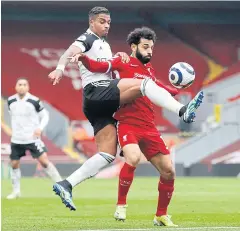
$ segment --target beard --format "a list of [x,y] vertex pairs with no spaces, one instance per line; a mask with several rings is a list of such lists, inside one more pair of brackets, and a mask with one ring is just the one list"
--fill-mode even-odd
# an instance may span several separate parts
[[138,48],[137,47],[136,56],[143,64],[148,64],[146,63],[150,62],[151,58],[151,56],[144,56],[140,53]]

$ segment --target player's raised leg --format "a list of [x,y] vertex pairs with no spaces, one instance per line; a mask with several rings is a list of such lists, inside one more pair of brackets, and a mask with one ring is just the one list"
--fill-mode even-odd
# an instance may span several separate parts
[[121,79],[118,84],[118,88],[120,89],[120,99],[121,105],[131,102],[137,98],[141,96],[147,96],[151,101],[151,102],[160,107],[165,108],[175,113],[182,118],[183,115],[183,120],[187,123],[191,123],[195,117],[195,112],[202,102],[204,96],[202,91],[199,92],[188,105],[184,105],[177,101],[168,91],[161,87],[156,84],[153,80],[149,79],[140,80],[138,79]]
[[165,155],[160,153],[153,157],[152,157],[150,161],[156,168],[160,173],[160,178],[158,186],[159,195],[158,198],[158,204],[156,214],[153,221],[154,225],[161,226],[170,226],[174,227],[178,226],[176,225],[172,222],[171,217],[167,212],[168,207],[171,200],[174,189],[175,172],[171,159],[170,155]]
[[21,196],[20,188],[20,180],[21,176],[20,165],[20,160],[11,160],[11,173],[12,189],[12,193],[7,196],[7,199],[15,199]]

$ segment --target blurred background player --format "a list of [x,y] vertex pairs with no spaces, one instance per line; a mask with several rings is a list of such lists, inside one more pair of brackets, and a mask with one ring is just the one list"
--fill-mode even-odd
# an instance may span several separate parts
[[[126,161],[120,172],[119,179],[117,208],[114,217],[118,220],[126,220],[126,198],[134,176],[135,169],[141,158],[143,152],[145,156],[159,172],[161,175],[158,186],[159,194],[157,211],[153,221],[155,225],[175,226],[171,220],[171,218],[167,213],[167,208],[170,202],[174,188],[175,171],[171,160],[170,153],[156,127],[153,105],[147,97],[141,97],[130,103],[123,106],[114,114],[114,118],[118,121],[117,129],[119,144],[123,152]],[[168,90],[170,94],[175,95],[178,93],[178,89],[171,87],[165,87],[156,79],[154,70],[150,62],[153,52],[154,45],[156,41],[156,35],[154,31],[148,28],[145,27],[141,28],[137,28],[128,35],[127,42],[132,51],[131,57],[129,63],[122,63],[120,57],[114,58],[108,62],[96,62],[87,58],[86,56],[81,56],[80,60],[90,71],[103,72],[110,69],[116,73],[119,78],[149,78],[156,82],[159,86]]]
[[21,78],[17,80],[15,89],[17,93],[13,95],[8,98],[8,105],[9,111],[11,118],[12,132],[11,141],[11,152],[10,156],[11,164],[11,177],[13,190],[11,194],[7,196],[7,199],[14,199],[20,196],[20,180],[21,176],[20,165],[20,158],[26,155],[26,151],[29,150],[33,158],[36,158],[43,168],[49,177],[55,182],[61,180],[61,177],[58,172],[54,165],[50,162],[47,156],[47,150],[44,144],[41,140],[41,135],[43,130],[47,125],[49,120],[49,116],[41,101],[35,96],[29,93],[29,83],[27,79]]

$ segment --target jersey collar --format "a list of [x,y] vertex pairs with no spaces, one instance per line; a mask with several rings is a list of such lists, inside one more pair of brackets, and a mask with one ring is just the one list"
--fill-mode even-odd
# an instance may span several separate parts
[[27,93],[26,94],[22,99],[21,99],[17,93],[16,99],[17,97],[17,100],[21,101],[19,100],[25,101],[29,98],[30,94],[29,92]]
[[86,32],[89,34],[91,34],[95,36],[99,39],[103,41],[107,41],[107,38],[105,37],[100,38],[97,34],[96,34],[89,28]]
[[138,65],[145,68],[149,68],[153,69],[153,68],[150,62],[146,64],[143,64],[141,61],[134,57],[130,56],[131,62],[132,64],[137,65]]
[[97,35],[89,28],[88,28],[86,32],[90,34],[92,34],[96,36],[97,38],[102,39]]

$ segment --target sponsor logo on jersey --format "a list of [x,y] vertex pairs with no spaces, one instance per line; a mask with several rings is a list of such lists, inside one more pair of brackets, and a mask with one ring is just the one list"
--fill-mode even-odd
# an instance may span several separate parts
[[152,78],[150,76],[144,75],[138,73],[134,73],[134,78],[142,78],[140,79]]

